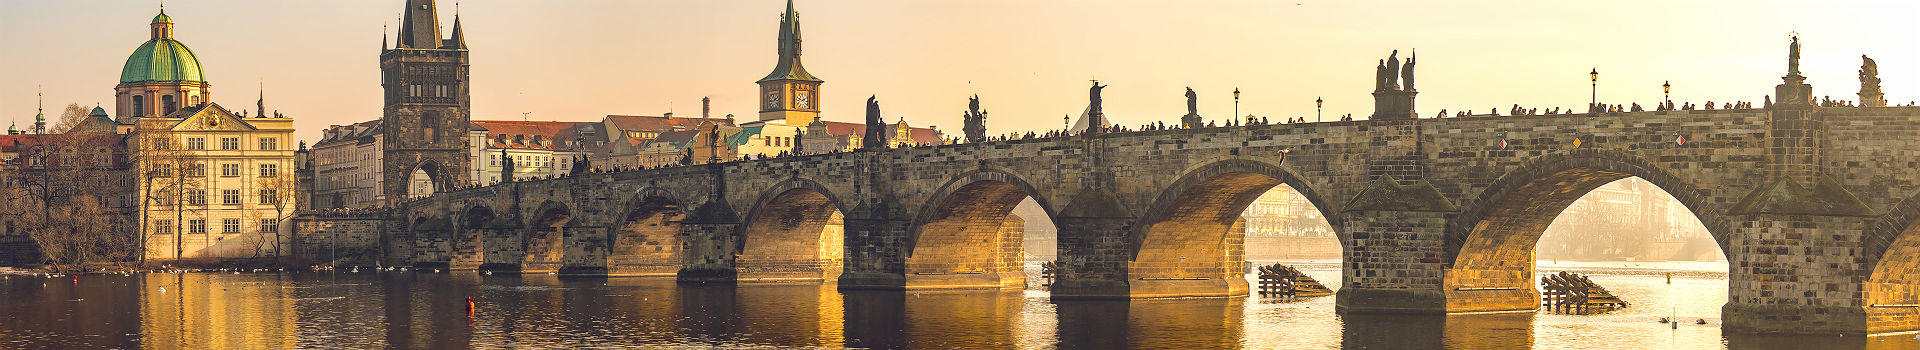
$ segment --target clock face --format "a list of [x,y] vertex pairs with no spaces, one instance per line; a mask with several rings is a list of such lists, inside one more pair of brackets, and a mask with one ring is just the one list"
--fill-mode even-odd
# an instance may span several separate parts
[[767,107],[770,109],[779,107],[779,96],[777,92],[770,92],[767,96]]
[[797,92],[795,96],[795,106],[802,109],[809,108],[810,102],[809,93],[802,91],[804,92]]

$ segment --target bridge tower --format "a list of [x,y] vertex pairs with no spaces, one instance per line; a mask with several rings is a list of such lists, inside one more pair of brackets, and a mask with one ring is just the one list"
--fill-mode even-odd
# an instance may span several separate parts
[[469,53],[457,14],[450,38],[442,39],[434,0],[407,0],[396,47],[383,47],[380,59],[385,102],[381,124],[384,146],[382,157],[384,186],[382,193],[390,203],[406,197],[417,172],[429,178],[437,191],[446,189],[448,185],[466,183],[470,162],[466,137],[470,126]]

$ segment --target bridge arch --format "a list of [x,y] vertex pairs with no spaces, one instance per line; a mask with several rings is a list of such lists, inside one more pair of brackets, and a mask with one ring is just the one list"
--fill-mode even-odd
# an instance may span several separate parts
[[633,198],[628,201],[623,212],[619,212],[609,249],[609,275],[638,276],[675,276],[686,264],[687,257],[680,222],[691,214],[681,200],[667,191],[656,187],[648,187],[634,192]]
[[1549,224],[1574,201],[1601,186],[1628,177],[1639,177],[1672,195],[1704,224],[1722,251],[1730,254],[1730,227],[1721,207],[1710,205],[1707,191],[1655,164],[1637,156],[1617,151],[1582,149],[1540,156],[1502,175],[1471,201],[1465,203],[1459,215],[1449,222],[1446,231],[1445,260],[1453,266],[1499,266],[1519,259],[1531,266],[1531,259],[1520,259],[1522,255],[1530,257],[1534,245]]
[[1332,207],[1317,188],[1291,170],[1279,164],[1249,159],[1228,159],[1205,164],[1188,170],[1161,191],[1127,237],[1126,246],[1130,254],[1126,275],[1135,296],[1154,296],[1157,290],[1179,291],[1212,290],[1222,295],[1246,294],[1247,286],[1241,271],[1244,258],[1244,234],[1231,232],[1243,213],[1257,198],[1278,186],[1289,186],[1303,196],[1329,220],[1337,220]]
[[428,215],[420,215],[411,220],[407,230],[412,239],[410,256],[409,260],[415,267],[424,267],[443,268],[448,266],[451,259],[454,244],[451,223],[448,218]]
[[566,266],[567,242],[567,225],[574,220],[574,213],[566,204],[550,200],[542,203],[527,216],[525,225],[527,229],[523,246],[524,255],[522,269],[527,272],[560,272]]
[[844,269],[845,245],[845,210],[842,202],[827,188],[811,180],[791,178],[763,191],[748,212],[734,254],[736,278],[743,282],[835,281]]
[[1863,306],[1868,307],[1868,333],[1911,330],[1914,319],[1920,319],[1920,310],[1910,307],[1886,307],[1920,305],[1920,194],[1914,194],[1894,206],[1879,218],[1868,224],[1862,238],[1862,255],[1866,260],[1863,270],[1866,275],[1862,290]]
[[407,174],[407,181],[404,187],[407,198],[420,198],[432,195],[439,192],[445,191],[451,188],[442,165],[431,159],[427,159],[415,164]]
[[1630,177],[1637,177],[1668,193],[1705,225],[1721,252],[1731,260],[1738,252],[1730,250],[1730,227],[1721,208],[1711,204],[1706,190],[1654,163],[1625,152],[1584,149],[1545,155],[1529,160],[1498,178],[1477,196],[1463,205],[1461,212],[1446,223],[1441,261],[1445,270],[1442,280],[1450,311],[1529,310],[1539,307],[1539,295],[1534,285],[1536,247],[1549,225],[1574,202],[1603,185]]
[[[1025,286],[1024,260],[1024,222],[1035,218],[1023,218],[1018,222],[1010,221],[1010,213],[1024,200],[1031,197],[1046,211],[1050,223],[1053,215],[1049,201],[1030,183],[1013,174],[997,169],[981,169],[960,174],[947,181],[922,204],[908,230],[905,272],[908,288],[1020,288]],[[1019,230],[1007,230],[1003,225],[1023,225]]]

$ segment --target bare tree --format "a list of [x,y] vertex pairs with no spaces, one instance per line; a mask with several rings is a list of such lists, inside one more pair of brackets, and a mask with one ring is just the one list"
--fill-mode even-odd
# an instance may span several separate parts
[[21,157],[6,168],[12,185],[3,189],[5,198],[0,200],[0,214],[35,241],[47,263],[57,270],[78,270],[89,264],[132,261],[142,254],[140,238],[127,224],[132,192],[119,135],[68,135],[54,134],[18,139]]
[[204,171],[204,164],[194,157],[183,142],[173,133],[162,127],[144,128],[128,141],[141,149],[138,158],[134,160],[134,168],[138,170],[139,198],[143,208],[155,208],[170,209],[165,216],[153,217],[163,213],[155,210],[141,210],[139,217],[144,238],[156,234],[171,234],[174,243],[173,252],[167,255],[175,259],[183,258],[184,249],[183,244],[187,228],[187,215],[191,212],[197,216],[204,206],[204,197],[194,198],[195,195],[203,195],[206,186],[204,174],[196,173]]
[[50,133],[65,133],[74,127],[86,120],[89,116],[90,110],[77,103],[70,103],[64,108],[59,117],[46,131]]
[[263,250],[271,250],[273,256],[283,256],[282,245],[285,241],[277,227],[292,217],[295,203],[295,197],[299,188],[296,180],[289,171],[276,171],[272,174],[261,174],[257,181],[257,188],[261,191],[258,195],[259,204],[270,207],[274,210],[273,217],[269,219],[274,224],[269,233],[267,228],[263,228],[260,234],[262,242],[256,243],[256,257]]

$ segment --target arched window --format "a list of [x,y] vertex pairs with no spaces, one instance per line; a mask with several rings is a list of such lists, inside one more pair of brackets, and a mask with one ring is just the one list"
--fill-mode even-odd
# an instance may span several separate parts
[[132,96],[131,101],[132,107],[132,111],[131,115],[138,117],[145,116],[144,96]]
[[194,96],[190,96],[190,102],[189,106],[196,106],[200,105],[200,96],[196,95],[192,95]]
[[164,115],[170,114],[177,110],[175,101],[174,96],[170,95],[162,95],[161,98],[162,106],[162,110],[161,114]]

